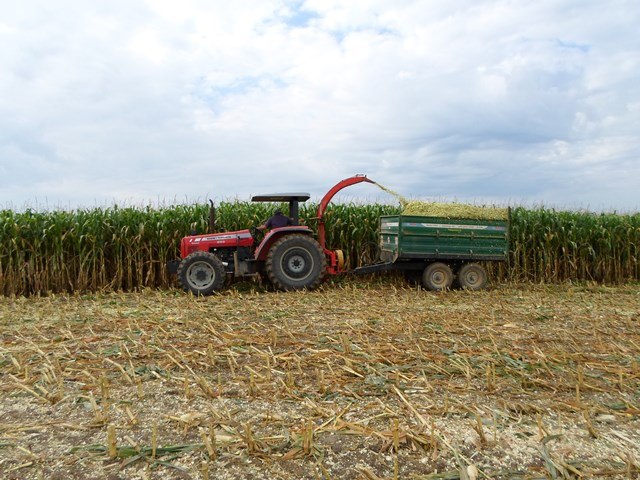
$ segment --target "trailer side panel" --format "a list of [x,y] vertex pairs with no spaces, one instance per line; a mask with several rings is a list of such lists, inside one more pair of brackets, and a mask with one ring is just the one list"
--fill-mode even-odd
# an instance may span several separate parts
[[486,260],[501,261],[506,260],[508,249],[508,222],[503,220],[451,219],[436,217],[410,216],[382,216],[380,220],[380,235],[381,259],[386,262],[394,262],[400,259],[439,259],[443,260],[476,261]]

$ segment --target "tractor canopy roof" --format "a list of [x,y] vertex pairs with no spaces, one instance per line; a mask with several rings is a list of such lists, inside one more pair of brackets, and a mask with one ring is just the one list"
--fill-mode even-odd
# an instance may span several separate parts
[[255,202],[289,202],[294,201],[303,202],[311,198],[309,193],[299,193],[281,193],[265,194],[252,196],[251,200]]

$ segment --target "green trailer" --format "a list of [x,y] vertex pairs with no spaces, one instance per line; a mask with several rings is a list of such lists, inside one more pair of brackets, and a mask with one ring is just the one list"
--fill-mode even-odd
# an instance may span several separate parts
[[380,217],[379,229],[379,262],[355,269],[355,273],[362,274],[386,271],[403,271],[408,278],[420,278],[423,285],[432,290],[441,290],[451,288],[455,281],[460,287],[475,290],[483,289],[487,283],[487,272],[480,262],[495,261],[499,262],[507,260],[509,237],[509,219],[486,220],[402,215]]

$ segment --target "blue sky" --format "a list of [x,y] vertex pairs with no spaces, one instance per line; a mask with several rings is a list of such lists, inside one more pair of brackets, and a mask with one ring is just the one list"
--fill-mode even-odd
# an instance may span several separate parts
[[[98,205],[200,202],[226,199],[273,191],[309,191],[316,200],[338,180],[360,172],[404,195],[413,198],[596,210],[639,211],[640,199],[640,3],[633,1],[540,0],[536,2],[498,1],[319,0],[191,1],[148,0],[82,2],[78,0],[0,2],[0,191],[0,207],[72,208]],[[393,200],[368,184],[345,190],[343,199]]]

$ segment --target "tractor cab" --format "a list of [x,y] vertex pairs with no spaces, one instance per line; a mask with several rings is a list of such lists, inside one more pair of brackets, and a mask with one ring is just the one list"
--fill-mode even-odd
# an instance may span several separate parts
[[310,197],[310,193],[275,193],[271,194],[256,195],[251,198],[251,201],[256,202],[288,202],[289,206],[289,217],[292,219],[294,227],[299,225],[299,202],[306,202]]

